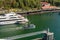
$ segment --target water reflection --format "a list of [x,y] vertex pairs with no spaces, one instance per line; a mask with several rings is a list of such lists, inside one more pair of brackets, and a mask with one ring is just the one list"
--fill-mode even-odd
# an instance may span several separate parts
[[[6,36],[7,35],[7,36],[10,36],[10,35],[17,35],[17,34],[29,33],[30,32],[40,31],[46,29],[49,27],[51,32],[54,32],[55,37],[57,38],[55,40],[60,40],[59,36],[60,37],[60,13],[44,13],[44,14],[35,14],[35,15],[29,15],[27,17],[31,23],[36,25],[36,28],[35,29],[30,29],[30,30],[19,30],[19,28],[21,25],[19,24],[18,25],[6,25],[6,26],[0,26],[0,30],[4,29],[3,31],[0,31],[0,38],[2,36],[3,37],[5,35]],[[5,31],[6,28],[7,32],[2,32]],[[9,28],[10,28],[10,29]],[[14,30],[13,29],[14,29]],[[10,30],[10,31],[9,30]],[[13,31],[12,31],[13,30]],[[9,31],[9,32],[8,32]],[[6,34],[7,33],[7,34]],[[39,36],[39,35],[38,36]]]
[[60,15],[60,11],[59,14],[57,15]]

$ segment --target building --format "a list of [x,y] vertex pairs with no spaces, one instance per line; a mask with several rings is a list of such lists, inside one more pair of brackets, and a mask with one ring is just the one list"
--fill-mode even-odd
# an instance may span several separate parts
[[42,6],[43,11],[44,10],[54,9],[58,8],[55,6],[51,6],[51,4],[47,2],[41,2]]
[[50,3],[46,2],[41,2],[43,8],[45,6],[50,6]]

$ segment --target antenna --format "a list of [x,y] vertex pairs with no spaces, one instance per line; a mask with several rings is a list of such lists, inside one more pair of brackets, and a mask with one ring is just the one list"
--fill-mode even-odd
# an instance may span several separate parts
[[48,27],[47,32],[47,40],[48,40],[48,35],[50,30],[49,29]]
[[48,32],[50,31],[48,27],[47,33]]

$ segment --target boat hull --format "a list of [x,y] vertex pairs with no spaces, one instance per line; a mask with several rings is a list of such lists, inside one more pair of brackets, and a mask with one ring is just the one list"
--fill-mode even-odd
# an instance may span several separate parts
[[0,25],[12,24],[16,23],[18,21],[2,21],[1,23],[0,21]]
[[4,25],[11,24],[23,24],[27,23],[27,21],[19,20],[10,20],[8,21],[0,21],[0,25]]

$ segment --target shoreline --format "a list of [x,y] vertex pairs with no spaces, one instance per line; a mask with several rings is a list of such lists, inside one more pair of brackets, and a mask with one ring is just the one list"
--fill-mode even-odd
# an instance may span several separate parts
[[[52,12],[60,12],[60,9],[45,9],[47,10],[39,9],[41,10],[35,10],[27,11],[23,11],[15,12],[15,13],[23,15],[21,14],[40,14]],[[13,12],[15,11],[4,10],[2,11],[0,11],[0,14],[5,14],[6,13]]]
[[60,12],[60,9],[54,9],[50,10],[39,10],[31,11],[19,12],[15,12],[18,14],[39,14],[51,12]]

